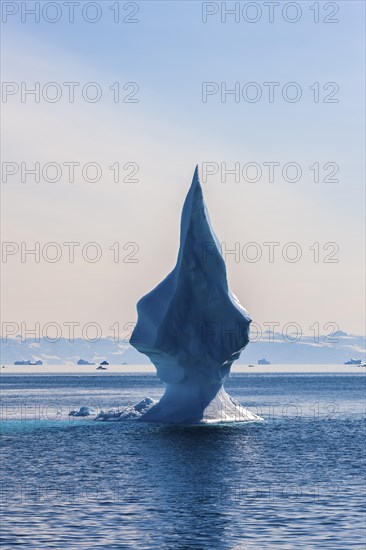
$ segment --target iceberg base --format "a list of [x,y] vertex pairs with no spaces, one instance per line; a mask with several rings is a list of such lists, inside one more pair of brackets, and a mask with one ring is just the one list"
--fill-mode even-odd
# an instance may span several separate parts
[[199,385],[192,382],[170,384],[166,384],[166,391],[158,403],[154,405],[137,420],[145,422],[189,424],[206,423],[235,422],[245,422],[263,420],[259,416],[246,409],[226,392],[222,384],[218,383],[207,385]]

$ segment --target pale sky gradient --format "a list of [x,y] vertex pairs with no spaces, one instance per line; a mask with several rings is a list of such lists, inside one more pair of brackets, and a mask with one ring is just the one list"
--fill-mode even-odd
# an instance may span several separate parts
[[[116,321],[122,326],[136,319],[135,302],[164,278],[176,263],[181,209],[196,163],[298,162],[303,168],[303,178],[297,183],[283,182],[280,177],[273,183],[221,182],[217,175],[202,185],[215,233],[231,249],[237,241],[241,249],[247,243],[281,242],[298,242],[304,254],[298,263],[285,262],[278,251],[274,262],[269,264],[264,247],[262,259],[256,263],[226,258],[231,288],[257,323],[295,321],[307,334],[314,323],[336,322],[342,330],[364,335],[364,112],[363,105],[364,83],[364,2],[339,2],[338,24],[312,23],[311,2],[301,2],[304,17],[293,25],[281,20],[222,24],[217,16],[201,23],[201,2],[139,2],[139,24],[114,24],[104,2],[103,20],[92,25],[83,21],[33,24],[21,23],[18,15],[2,25],[3,82],[99,82],[105,96],[95,105],[77,99],[74,103],[20,102],[18,94],[3,104],[2,162],[22,163],[99,162],[104,175],[98,183],[74,182],[21,182],[17,176],[2,184],[2,240],[28,244],[54,242],[100,243],[104,257],[96,264],[85,262],[77,250],[74,264],[68,262],[66,247],[59,263],[36,262],[31,258],[22,264],[19,253],[3,264],[2,320],[26,324],[75,321],[81,324],[98,321],[107,335]],[[220,102],[218,95],[201,102],[201,86],[203,81],[227,82],[228,89],[236,82],[298,82],[304,91],[300,102]],[[114,103],[107,87],[118,81],[139,83],[139,104]],[[340,166],[339,183],[313,183],[309,165],[334,161]],[[114,162],[139,164],[139,183],[113,183],[109,168]],[[313,103],[309,85],[337,81],[339,103]],[[115,243],[138,243],[138,263],[113,263],[113,252],[107,248]],[[309,245],[333,242],[339,245],[338,263],[315,263]]]

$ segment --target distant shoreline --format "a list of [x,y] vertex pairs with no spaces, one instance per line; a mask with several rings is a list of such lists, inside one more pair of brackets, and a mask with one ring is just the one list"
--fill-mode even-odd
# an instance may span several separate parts
[[[105,376],[120,374],[155,374],[157,369],[152,365],[109,365],[106,370],[97,370],[96,365],[44,365],[40,366],[28,365],[15,365],[5,365],[5,368],[0,368],[0,374],[5,375],[93,375]],[[262,373],[271,374],[289,373],[298,374],[308,373],[319,374],[329,373],[338,374],[366,374],[366,368],[347,365],[329,365],[325,364],[315,365],[296,364],[294,365],[281,364],[265,365],[255,365],[251,367],[247,365],[238,364],[233,366],[231,370],[233,374],[237,373],[258,374]]]

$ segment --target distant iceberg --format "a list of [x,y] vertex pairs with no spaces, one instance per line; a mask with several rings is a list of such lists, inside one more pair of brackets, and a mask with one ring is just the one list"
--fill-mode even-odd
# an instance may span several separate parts
[[228,375],[232,364],[238,357],[249,341],[249,330],[250,318],[228,287],[225,263],[220,250],[220,245],[212,229],[204,201],[197,168],[191,186],[185,201],[182,213],[180,247],[175,268],[159,285],[137,303],[138,321],[129,342],[140,352],[146,354],[155,365],[158,377],[166,384],[165,393],[159,402],[151,408],[139,419],[154,422],[181,423],[251,421],[261,419],[243,407],[226,393],[222,383]]
[[38,366],[43,365],[43,362],[40,360],[33,361],[29,360],[24,360],[22,361],[16,361],[15,360],[14,365],[23,365],[21,366],[27,365]]
[[347,365],[361,365],[361,359],[357,359],[351,358],[351,359],[343,364]]

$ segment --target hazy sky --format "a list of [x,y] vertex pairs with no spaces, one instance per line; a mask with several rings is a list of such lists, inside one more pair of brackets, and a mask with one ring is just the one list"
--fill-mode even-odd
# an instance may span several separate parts
[[[135,303],[173,268],[178,251],[180,211],[196,165],[216,173],[201,179],[214,230],[227,249],[237,250],[226,258],[230,286],[257,323],[277,322],[278,328],[295,321],[306,334],[316,322],[324,333],[326,323],[336,323],[343,331],[364,334],[364,203],[363,186],[364,114],[363,1],[320,3],[301,1],[284,11],[284,1],[274,7],[274,21],[270,23],[267,4],[240,2],[239,22],[232,15],[221,21],[220,2],[120,2],[119,22],[115,23],[117,2],[102,1],[75,5],[74,23],[69,23],[67,2],[46,9],[36,24],[33,16],[21,12],[21,2],[4,2],[2,48],[3,77],[2,204],[2,236],[8,256],[2,258],[3,283],[2,322],[34,324],[99,322],[106,335],[112,326],[122,328],[136,319]],[[39,163],[40,181],[24,171]],[[39,262],[23,251],[40,246]],[[241,173],[223,178],[222,164]],[[40,90],[39,101],[25,91],[38,86]],[[74,82],[74,103],[69,102],[70,82]],[[216,12],[203,23],[202,10]],[[74,262],[69,262],[70,243],[74,243]],[[69,163],[77,163],[73,182]],[[95,254],[103,254],[98,262],[92,263]],[[274,181],[268,181],[271,167],[274,171]],[[84,18],[101,18],[93,24]],[[237,92],[225,96],[225,88]],[[310,7],[319,5],[319,15]],[[101,100],[92,102],[98,92]],[[325,23],[324,18],[340,22]],[[121,19],[136,19],[135,24]]]

